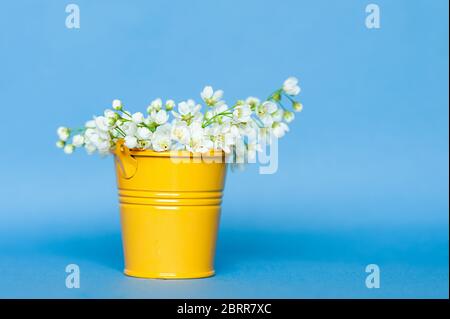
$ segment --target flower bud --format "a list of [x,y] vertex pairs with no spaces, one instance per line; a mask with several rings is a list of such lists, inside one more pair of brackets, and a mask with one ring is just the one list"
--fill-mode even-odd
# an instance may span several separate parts
[[137,112],[132,115],[132,121],[137,124],[142,123],[144,121],[144,117],[142,113],[141,112]]
[[122,110],[123,106],[122,107],[122,102],[120,100],[116,99],[114,100],[113,100],[112,104],[112,108],[115,110]]
[[158,99],[153,100],[147,108],[147,113],[149,114],[153,111],[157,111],[161,110],[162,106],[162,102],[161,98],[156,98]]
[[288,123],[292,122],[293,121],[295,117],[294,113],[289,111],[285,111],[283,115],[283,119]]
[[125,139],[125,145],[130,149],[131,149],[135,148],[138,144],[137,138],[133,136],[126,136]]
[[246,103],[249,104],[252,110],[255,110],[258,105],[260,104],[260,100],[257,98],[253,97],[249,97],[246,99]]
[[56,142],[56,146],[59,148],[63,148],[65,146],[65,142],[61,140],[60,140]]
[[75,148],[72,144],[67,144],[66,146],[65,144],[64,151],[67,154],[72,154]]
[[294,111],[299,112],[301,112],[303,108],[303,105],[299,102],[293,102],[292,106],[293,106]]
[[69,138],[70,132],[70,130],[66,127],[60,127],[57,129],[57,133],[60,140],[65,141]]
[[173,110],[175,106],[175,102],[172,100],[167,100],[165,106],[166,110],[169,111]]
[[75,147],[79,147],[83,146],[85,140],[83,136],[79,134],[78,134],[74,136],[73,135],[72,142]]

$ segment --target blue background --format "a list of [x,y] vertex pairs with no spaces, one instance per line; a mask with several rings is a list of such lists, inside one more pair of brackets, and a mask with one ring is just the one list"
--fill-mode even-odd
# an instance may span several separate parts
[[[381,30],[365,28],[365,8],[369,1],[88,1],[76,0],[81,10],[81,29],[65,28],[67,1],[19,1],[2,1],[0,7],[0,100],[2,105],[0,175],[0,297],[275,297],[301,298],[324,297],[448,297],[449,190],[448,107],[448,1],[375,1],[381,7]],[[291,131],[280,143],[279,169],[275,175],[258,175],[256,166],[228,176],[219,238],[215,277],[201,280],[164,281],[135,279],[123,275],[117,196],[112,158],[103,159],[80,152],[69,157],[54,146],[58,125],[77,126],[109,106],[113,98],[121,98],[133,111],[143,110],[154,97],[181,99],[196,97],[206,83],[224,89],[229,102],[250,95],[265,97],[289,75],[298,75],[303,90],[299,98],[306,107],[291,126]],[[65,289],[65,265],[75,263],[81,267],[81,289]],[[381,289],[365,288],[365,265],[375,263],[381,267]]]

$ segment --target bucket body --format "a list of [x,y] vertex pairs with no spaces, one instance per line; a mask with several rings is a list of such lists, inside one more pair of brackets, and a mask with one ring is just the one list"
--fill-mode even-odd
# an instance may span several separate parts
[[195,154],[175,156],[169,152],[139,151],[128,150],[121,142],[117,147],[115,155],[116,172],[119,195],[125,267],[125,274],[136,277],[151,278],[200,278],[214,275],[214,261],[216,242],[220,216],[221,204],[226,172],[226,165],[223,154],[212,155],[207,162],[195,159]]

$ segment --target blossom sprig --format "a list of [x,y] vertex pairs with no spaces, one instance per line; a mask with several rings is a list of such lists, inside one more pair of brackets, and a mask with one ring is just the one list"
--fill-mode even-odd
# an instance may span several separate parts
[[[125,108],[121,100],[113,100],[111,109],[106,109],[101,116],[96,116],[85,123],[84,127],[77,129],[62,127],[57,128],[58,140],[55,144],[67,154],[73,153],[76,149],[83,148],[90,154],[97,152],[102,155],[111,154],[119,140],[124,140],[124,144],[130,149],[143,150],[151,150],[159,152],[174,150],[183,150],[203,153],[213,150],[219,150],[236,155],[238,145],[244,145],[245,150],[251,151],[260,149],[258,136],[271,134],[277,138],[282,138],[289,129],[288,124],[294,120],[295,116],[294,112],[301,112],[304,106],[294,98],[301,92],[297,78],[289,77],[280,88],[274,91],[266,100],[262,101],[255,97],[249,97],[244,100],[239,100],[229,107],[223,99],[224,92],[220,90],[215,90],[210,86],[206,86],[199,95],[205,104],[205,112],[202,112],[203,106],[191,99],[176,104],[173,100],[164,101],[159,98],[152,101],[148,106],[145,113],[139,112],[133,113]],[[290,104],[290,108],[286,107],[286,101]]]

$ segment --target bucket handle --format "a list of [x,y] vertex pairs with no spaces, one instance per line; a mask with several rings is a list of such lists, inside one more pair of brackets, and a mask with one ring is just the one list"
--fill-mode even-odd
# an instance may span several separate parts
[[120,169],[122,177],[126,179],[132,178],[135,174],[137,170],[137,166],[138,162],[130,153],[129,149],[124,143],[124,139],[117,140],[116,147],[114,153],[116,162]]

